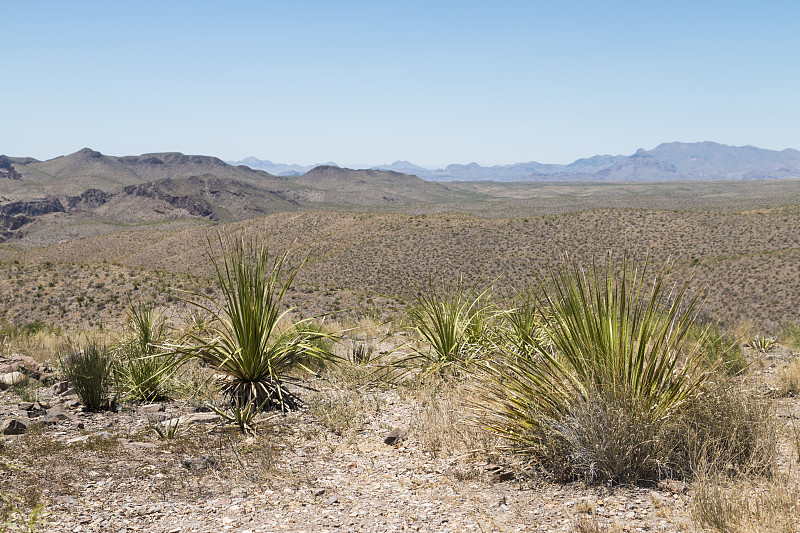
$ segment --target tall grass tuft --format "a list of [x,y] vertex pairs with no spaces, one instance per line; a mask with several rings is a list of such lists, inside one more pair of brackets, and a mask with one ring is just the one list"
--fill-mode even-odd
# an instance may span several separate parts
[[219,240],[223,255],[222,259],[212,259],[223,298],[221,307],[206,294],[195,294],[195,299],[187,301],[202,309],[210,318],[206,332],[189,331],[180,345],[174,347],[175,352],[185,358],[199,359],[212,366],[217,373],[224,375],[222,386],[232,405],[241,409],[252,403],[265,409],[289,410],[299,407],[299,398],[287,389],[287,384],[296,379],[289,374],[298,369],[307,369],[310,361],[335,359],[324,340],[332,338],[331,334],[306,326],[310,320],[302,320],[281,329],[280,325],[292,310],[284,307],[285,297],[301,265],[294,268],[287,267],[287,254],[271,257],[266,245],[243,239],[225,239],[220,235]]
[[92,411],[96,411],[110,406],[110,393],[113,380],[113,372],[114,358],[107,348],[91,341],[84,349],[74,348],[69,348],[67,355],[60,359],[60,364],[65,377],[72,385],[86,409]]
[[131,304],[128,313],[128,334],[117,344],[116,349],[119,354],[119,362],[115,370],[116,384],[124,398],[139,401],[154,401],[169,397],[168,381],[177,371],[177,359],[169,353],[165,353],[161,346],[165,343],[169,330],[166,317],[157,312],[153,305],[140,302]]
[[699,296],[687,297],[688,284],[669,292],[667,270],[659,271],[648,287],[647,262],[640,270],[626,256],[618,272],[611,256],[605,271],[595,264],[587,271],[567,260],[558,268],[551,270],[549,283],[541,279],[531,293],[531,312],[542,318],[547,347],[537,331],[530,332],[530,354],[521,355],[516,350],[502,349],[481,363],[476,384],[474,410],[478,423],[507,440],[514,450],[559,477],[624,482],[662,477],[670,462],[669,447],[661,441],[668,432],[667,424],[702,388],[711,371],[702,367],[696,346],[683,353],[684,342],[699,307]]

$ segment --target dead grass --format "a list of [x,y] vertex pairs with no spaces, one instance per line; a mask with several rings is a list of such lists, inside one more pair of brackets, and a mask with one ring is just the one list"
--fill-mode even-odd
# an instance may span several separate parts
[[693,485],[692,514],[697,524],[712,531],[723,533],[764,533],[768,532],[789,533],[796,533],[798,529],[797,517],[800,516],[800,478],[796,473],[776,475],[773,479],[744,476],[731,477],[703,472],[697,478]]
[[782,393],[788,395],[797,396],[800,392],[800,357],[795,357],[782,368],[779,372],[779,386]]

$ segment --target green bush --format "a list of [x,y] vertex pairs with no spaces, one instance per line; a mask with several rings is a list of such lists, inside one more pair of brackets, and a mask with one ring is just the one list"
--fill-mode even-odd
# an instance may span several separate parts
[[66,356],[60,359],[60,364],[65,377],[69,381],[87,410],[98,410],[110,407],[110,394],[113,378],[114,359],[109,350],[104,346],[91,342],[84,348],[69,348]]
[[511,449],[557,477],[622,482],[658,478],[670,460],[669,447],[660,443],[683,406],[700,392],[710,371],[703,368],[695,347],[684,353],[685,338],[694,320],[699,297],[686,298],[687,284],[674,291],[667,291],[668,273],[663,269],[649,281],[646,264],[640,270],[626,258],[618,271],[610,257],[605,272],[593,265],[588,272],[565,260],[561,267],[551,271],[549,283],[541,280],[531,292],[531,312],[541,317],[548,345],[543,344],[537,331],[530,332],[531,353],[524,356],[501,345],[493,356],[484,358],[476,375],[474,402],[477,423],[507,440]]

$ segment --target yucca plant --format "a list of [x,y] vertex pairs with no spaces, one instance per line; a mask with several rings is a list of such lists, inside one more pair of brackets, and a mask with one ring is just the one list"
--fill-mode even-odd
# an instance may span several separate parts
[[757,334],[750,342],[750,346],[754,349],[761,353],[766,353],[775,345],[777,341],[777,337],[768,337],[763,335]]
[[531,288],[523,291],[516,291],[504,299],[503,309],[498,313],[498,324],[496,336],[498,341],[503,343],[506,348],[522,356],[534,356],[537,350],[547,348],[550,344],[544,325],[545,320],[536,304],[536,294]]
[[209,240],[209,251],[223,297],[221,307],[206,294],[193,294],[194,298],[187,301],[205,311],[211,319],[206,333],[188,332],[181,343],[173,347],[174,352],[185,358],[196,358],[212,366],[217,373],[224,375],[222,387],[231,404],[240,410],[252,403],[265,409],[289,410],[299,406],[299,399],[287,389],[286,384],[298,380],[289,373],[300,368],[308,370],[308,361],[336,359],[323,340],[333,338],[332,334],[305,327],[311,320],[301,320],[293,324],[286,324],[291,308],[284,308],[284,299],[300,267],[287,267],[288,252],[274,257],[269,254],[267,245],[244,239],[225,239],[220,235],[219,242],[222,252],[222,259],[215,259],[211,253],[211,244]]
[[422,343],[414,346],[412,355],[398,362],[402,365],[413,365],[421,367],[424,373],[457,373],[463,370],[479,352],[488,331],[489,310],[490,306],[486,301],[486,291],[480,292],[474,285],[468,286],[460,278],[455,284],[449,284],[443,281],[437,284],[431,280],[424,289],[417,289],[417,297],[407,310],[407,316],[411,321],[413,331],[419,335]]
[[166,340],[169,329],[167,319],[155,309],[154,305],[139,302],[131,304],[128,313],[128,334],[115,346],[119,356],[119,362],[115,369],[115,375],[117,386],[123,397],[137,401],[154,401],[168,397],[169,393],[168,383],[177,371],[178,359],[162,347]]
[[482,361],[476,382],[474,411],[478,423],[509,441],[513,449],[563,476],[581,475],[594,479],[630,481],[657,474],[668,460],[668,450],[658,444],[661,426],[689,399],[699,392],[709,371],[701,367],[696,349],[682,354],[685,337],[696,315],[698,296],[686,298],[687,283],[674,292],[667,292],[667,270],[657,273],[649,292],[646,275],[647,263],[639,272],[626,256],[618,274],[611,258],[605,271],[594,265],[587,271],[566,259],[560,268],[551,270],[549,283],[541,279],[531,294],[536,294],[531,312],[542,318],[546,338],[553,346],[545,346],[536,330],[530,334],[531,355],[525,358],[501,345],[495,356]]
[[172,440],[176,438],[179,432],[180,426],[180,418],[177,418],[161,422],[157,421],[150,421],[150,429],[155,433],[159,440]]

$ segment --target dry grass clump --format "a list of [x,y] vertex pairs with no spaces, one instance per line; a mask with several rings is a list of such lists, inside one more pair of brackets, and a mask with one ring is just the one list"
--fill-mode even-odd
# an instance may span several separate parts
[[786,323],[781,327],[780,334],[780,339],[782,344],[793,350],[800,350],[800,325],[792,323]]
[[779,375],[779,386],[782,393],[787,395],[796,396],[800,393],[800,357],[795,357],[780,370]]
[[330,390],[311,395],[307,400],[310,413],[321,423],[337,435],[349,435],[360,430],[372,415],[376,414],[382,403],[377,396],[366,391],[348,390]]
[[427,382],[415,391],[419,406],[411,425],[411,430],[420,443],[423,451],[434,457],[447,456],[474,457],[478,455],[494,454],[497,438],[468,423],[467,399],[471,388],[460,382],[437,380]]
[[715,472],[742,473],[753,475],[769,476],[774,473],[776,466],[779,430],[774,408],[767,397],[748,381],[732,381],[721,377],[705,386],[701,393],[685,404],[671,428],[672,456],[682,475],[689,476],[702,469],[702,465],[711,461],[715,468]]
[[796,533],[798,529],[797,518],[800,514],[800,479],[797,475],[781,474],[771,478],[732,477],[716,473],[718,469],[712,465],[701,471],[693,484],[693,497],[691,501],[692,517],[698,525],[709,530],[724,533],[765,533],[769,532],[784,533]]

